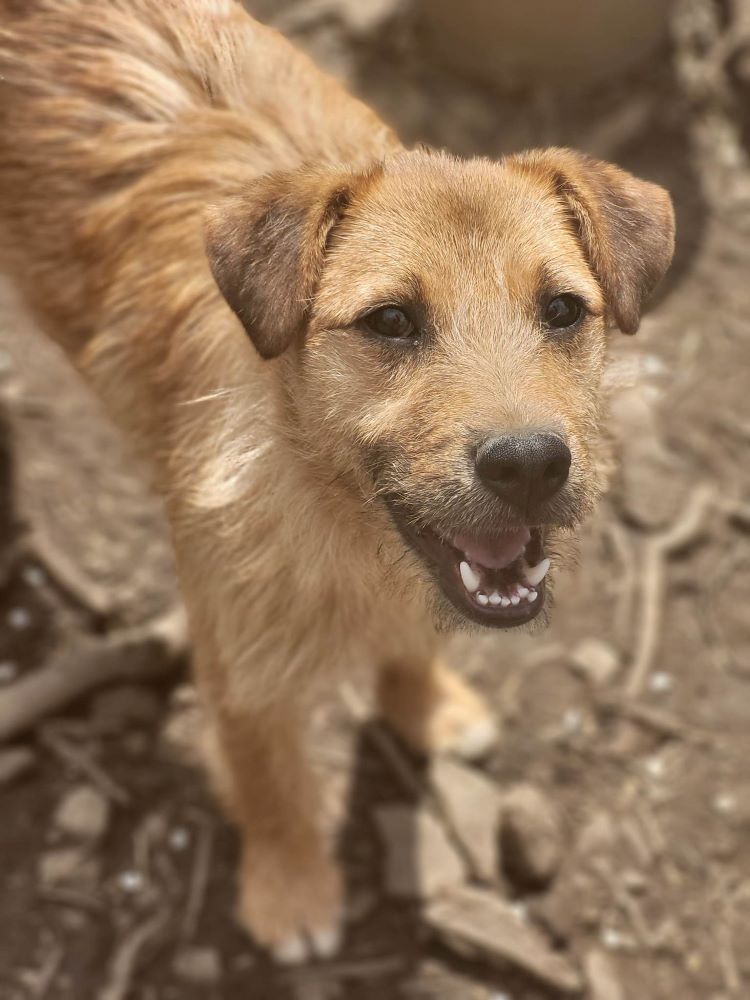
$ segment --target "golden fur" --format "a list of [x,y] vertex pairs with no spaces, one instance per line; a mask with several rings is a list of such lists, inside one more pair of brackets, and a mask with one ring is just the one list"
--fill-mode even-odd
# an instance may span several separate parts
[[[98,390],[113,415],[149,457],[168,513],[193,637],[196,679],[207,706],[216,783],[244,838],[240,915],[257,939],[288,959],[333,949],[340,904],[340,881],[318,835],[316,793],[301,749],[307,698],[319,680],[359,662],[381,668],[381,705],[405,737],[424,752],[458,744],[490,722],[484,705],[436,660],[440,631],[461,621],[395,528],[383,496],[395,492],[442,533],[459,525],[482,531],[497,518],[497,500],[479,490],[464,456],[472,435],[497,427],[553,426],[568,438],[574,461],[565,499],[548,520],[572,528],[601,492],[601,383],[609,322],[634,332],[642,302],[670,262],[673,232],[670,200],[660,189],[566,150],[541,151],[495,163],[403,149],[388,128],[274,32],[253,21],[232,0],[0,0],[0,264],[13,276],[41,324]],[[362,311],[408,295],[429,303],[433,341],[428,355],[397,356],[357,331]],[[586,333],[566,346],[543,344],[536,309],[543,289],[572,289],[588,303]]]

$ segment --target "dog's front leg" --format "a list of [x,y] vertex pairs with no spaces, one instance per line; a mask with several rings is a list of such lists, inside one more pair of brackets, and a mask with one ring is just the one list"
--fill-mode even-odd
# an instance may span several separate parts
[[388,723],[414,751],[424,755],[451,751],[467,759],[479,758],[485,755],[497,740],[497,726],[489,707],[479,695],[468,686],[462,678],[438,659],[424,661],[388,663],[379,672],[378,693],[381,712]]
[[342,905],[342,890],[340,872],[325,850],[318,824],[319,808],[317,783],[304,758],[304,711],[301,705],[285,701],[261,712],[220,710],[212,717],[210,761],[219,792],[240,832],[242,853],[239,883],[238,915],[241,922],[259,944],[268,947],[279,961],[300,962],[309,957],[330,955],[337,949]]

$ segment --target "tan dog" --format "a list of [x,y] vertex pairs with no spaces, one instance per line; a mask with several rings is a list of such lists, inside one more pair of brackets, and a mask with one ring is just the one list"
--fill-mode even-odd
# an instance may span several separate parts
[[171,522],[181,582],[191,621],[196,676],[211,723],[212,770],[244,842],[239,914],[256,939],[289,960],[335,949],[341,905],[340,879],[317,830],[317,797],[302,747],[310,694],[360,662],[377,668],[384,715],[417,751],[485,752],[495,732],[488,709],[438,659],[439,633],[470,623],[502,628],[535,619],[545,606],[546,555],[558,532],[576,526],[601,491],[600,385],[610,324],[635,332],[643,301],[666,270],[673,251],[673,215],[667,193],[606,165],[558,148],[511,157],[499,163],[403,149],[383,124],[276,34],[254,22],[232,0],[0,0],[0,223],[2,260],[42,324],[98,389],[114,416],[150,456]]

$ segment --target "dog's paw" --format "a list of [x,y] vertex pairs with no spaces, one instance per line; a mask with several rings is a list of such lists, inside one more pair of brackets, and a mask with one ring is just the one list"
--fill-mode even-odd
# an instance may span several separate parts
[[280,850],[247,850],[242,870],[238,910],[238,920],[257,943],[266,948],[279,963],[297,964],[318,958],[331,958],[341,946],[343,906],[342,897],[342,879],[337,866],[323,855],[301,859]]
[[456,674],[445,666],[439,664],[422,673],[389,670],[382,675],[379,690],[381,709],[386,720],[409,746],[420,754],[429,755],[450,753],[467,760],[477,760],[487,755],[499,740],[499,727],[487,703]]

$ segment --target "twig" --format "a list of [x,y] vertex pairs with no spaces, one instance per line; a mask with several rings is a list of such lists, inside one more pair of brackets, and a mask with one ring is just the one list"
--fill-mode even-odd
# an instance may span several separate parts
[[108,590],[87,577],[74,561],[70,559],[64,551],[54,544],[48,536],[37,528],[23,547],[26,557],[40,563],[58,586],[73,602],[99,619],[105,619],[113,613],[113,603],[112,596]]
[[150,622],[115,634],[102,641],[90,642],[62,654],[44,667],[25,676],[0,692],[0,743],[15,738],[41,721],[96,688],[116,682],[159,680],[175,671],[187,653],[187,629],[183,608],[177,608]]
[[43,745],[76,771],[84,775],[108,798],[119,805],[128,805],[131,801],[130,795],[105,772],[86,751],[72,744],[59,733],[54,732],[50,726],[42,728],[39,734],[39,740]]
[[714,740],[711,734],[695,728],[674,715],[661,709],[621,699],[614,699],[603,697],[598,700],[599,707],[608,713],[618,714],[653,731],[659,735],[670,738],[679,738],[700,746],[708,746],[713,745]]
[[618,521],[613,521],[609,526],[610,537],[622,570],[622,574],[617,586],[617,603],[614,619],[614,633],[621,641],[630,634],[637,587],[637,562],[633,549],[632,541],[626,529]]
[[670,527],[651,538],[644,546],[642,564],[641,607],[641,622],[637,645],[625,689],[627,696],[632,699],[636,698],[643,688],[657,650],[663,611],[666,583],[666,561],[669,556],[688,545],[700,532],[708,512],[715,502],[716,492],[714,486],[704,483],[696,487],[681,516]]
[[138,923],[120,943],[115,952],[109,965],[108,980],[99,992],[97,1000],[125,1000],[130,992],[134,975],[144,948],[162,935],[172,915],[167,908],[156,913],[151,919],[144,923]]
[[54,947],[46,957],[38,970],[29,971],[23,974],[29,993],[29,997],[33,1000],[43,1000],[47,997],[61,966],[64,956],[64,950],[58,943]]
[[183,940],[188,941],[194,937],[198,926],[205,901],[209,880],[213,850],[213,829],[207,821],[202,821],[200,825],[201,831],[194,854],[194,861],[186,907],[180,933]]
[[92,894],[72,888],[41,886],[37,892],[37,898],[43,902],[73,909],[82,910],[99,916],[106,911],[104,900]]

